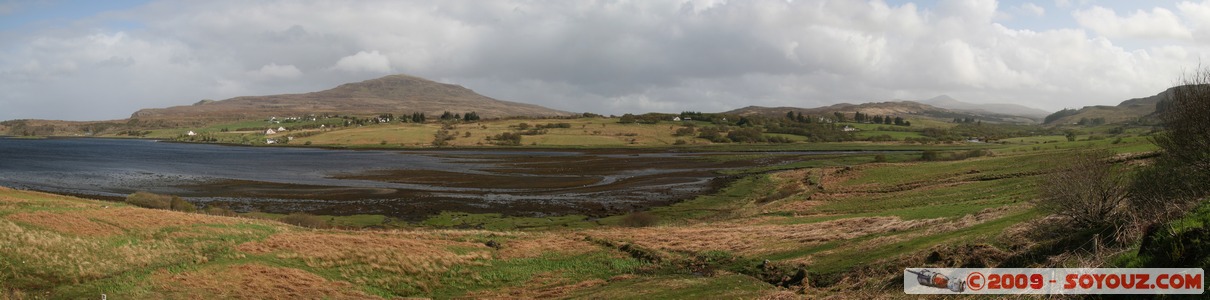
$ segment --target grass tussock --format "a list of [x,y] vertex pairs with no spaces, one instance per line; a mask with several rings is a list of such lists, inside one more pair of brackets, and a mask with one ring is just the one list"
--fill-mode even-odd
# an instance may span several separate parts
[[577,255],[587,253],[598,249],[596,246],[584,240],[582,236],[567,234],[547,233],[533,235],[523,236],[501,243],[500,249],[496,253],[496,259],[535,258],[547,253],[560,253],[570,255]]
[[0,270],[5,270],[4,274],[0,274],[0,280],[7,285],[34,289],[52,287],[67,284],[76,284],[129,271],[193,258],[188,249],[178,244],[164,241],[148,240],[136,244],[132,243],[115,244],[102,239],[93,239],[40,230],[29,230],[9,221],[0,220],[0,244],[21,246],[0,247],[0,257],[5,257],[0,262]]
[[650,213],[642,211],[636,211],[628,214],[620,220],[620,225],[628,227],[647,227],[656,225],[659,221],[659,217]]
[[[477,265],[490,258],[488,247],[480,243],[456,242],[441,240],[427,240],[379,234],[360,233],[356,234],[329,233],[290,232],[275,235],[263,241],[238,245],[238,250],[252,254],[270,254],[283,259],[297,259],[312,267],[338,270],[341,278],[357,284],[386,287],[413,293],[432,289],[441,285],[441,277],[454,266]],[[465,250],[452,251],[453,246]]]

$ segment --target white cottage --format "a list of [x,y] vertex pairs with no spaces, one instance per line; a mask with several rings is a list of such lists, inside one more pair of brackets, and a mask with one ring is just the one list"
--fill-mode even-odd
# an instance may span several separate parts
[[287,131],[284,127],[280,127],[276,130],[279,132],[282,132]]
[[187,134],[187,136],[196,136],[197,134],[193,131],[188,131]]
[[267,129],[264,133],[267,135],[276,134],[277,132],[272,129]]

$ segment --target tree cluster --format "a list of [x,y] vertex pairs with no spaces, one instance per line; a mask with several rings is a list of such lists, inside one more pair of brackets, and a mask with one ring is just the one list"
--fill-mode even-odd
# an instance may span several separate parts
[[897,116],[893,117],[892,116],[878,115],[871,116],[871,115],[859,112],[854,112],[854,122],[859,123],[884,124],[888,125],[911,126],[910,121],[907,121],[901,117]]
[[1078,110],[1072,109],[1065,109],[1058,111],[1049,115],[1044,118],[1044,124],[1049,124],[1058,120],[1065,117],[1074,115],[1078,113]]
[[521,133],[507,132],[503,132],[487,139],[496,145],[509,146],[517,146],[521,145],[522,135]]
[[1077,125],[1088,126],[1095,126],[1102,125],[1106,123],[1106,119],[1102,117],[1092,118],[1091,119],[1086,117],[1080,119],[1077,123]]

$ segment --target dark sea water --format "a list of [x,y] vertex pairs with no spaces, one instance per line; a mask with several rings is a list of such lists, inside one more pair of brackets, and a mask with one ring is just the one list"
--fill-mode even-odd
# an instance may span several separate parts
[[0,139],[0,185],[11,187],[72,193],[119,196],[141,189],[167,190],[176,185],[226,179],[258,181],[294,184],[309,184],[363,187],[380,187],[386,184],[372,182],[328,179],[328,175],[341,172],[383,169],[466,169],[467,165],[451,163],[446,159],[423,155],[405,155],[382,151],[347,151],[316,149],[239,147],[215,145],[170,143],[145,140],[93,139]]
[[534,180],[581,176],[595,182],[575,188],[537,188],[511,183],[501,186],[485,181],[483,186],[445,185],[440,182],[427,182],[355,179],[337,179],[343,175],[404,170],[452,172],[456,174],[500,176],[492,171],[508,163],[511,157],[523,157],[529,161],[551,159],[546,165],[565,163],[568,158],[609,162],[640,158],[662,160],[681,159],[665,154],[598,155],[573,152],[500,151],[367,151],[269,147],[246,147],[117,139],[22,139],[0,138],[0,186],[87,196],[122,197],[138,190],[185,196],[188,200],[202,204],[221,203],[238,210],[258,210],[270,212],[305,211],[336,214],[370,213],[406,217],[415,217],[443,211],[500,212],[511,214],[553,214],[576,213],[602,214],[688,198],[706,189],[717,175],[688,167],[662,167],[639,164],[614,168],[610,172],[579,175],[572,170],[565,174],[528,174],[513,167],[503,178],[533,176]]

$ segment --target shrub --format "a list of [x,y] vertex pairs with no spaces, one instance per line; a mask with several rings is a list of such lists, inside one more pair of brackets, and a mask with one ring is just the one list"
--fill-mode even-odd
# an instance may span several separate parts
[[684,145],[688,143],[685,140],[681,139],[677,139],[674,143],[674,145]]
[[209,205],[204,209],[202,211],[203,213],[211,215],[224,216],[236,216],[235,212],[224,206],[216,205]]
[[629,214],[622,218],[620,224],[624,226],[631,227],[646,227],[651,226],[657,224],[659,220],[658,216],[645,212],[641,211],[637,211]]
[[153,193],[140,191],[127,196],[125,202],[140,207],[156,209],[169,209],[172,207],[172,203],[173,198],[171,196],[155,194]]
[[1069,159],[1057,160],[1059,167],[1056,171],[1043,177],[1040,183],[1040,198],[1034,202],[1038,208],[1066,218],[1070,224],[1080,229],[1095,229],[1111,227],[1121,220],[1121,207],[1127,196],[1126,178],[1121,170],[1116,170],[1110,160],[1114,155],[1113,151],[1103,150],[1078,151]]
[[765,140],[770,143],[793,143],[793,140],[783,136],[774,136],[766,138],[768,139]]
[[733,130],[727,134],[727,138],[732,141],[736,142],[745,143],[750,143],[765,142],[766,140],[763,135],[760,129],[756,128],[743,128],[741,129]]
[[1172,88],[1165,92],[1167,99],[1161,100],[1156,107],[1156,112],[1164,129],[1151,137],[1153,141],[1161,149],[1160,154],[1153,162],[1139,171],[1131,191],[1131,210],[1136,216],[1136,223],[1144,226],[1148,223],[1164,222],[1184,214],[1210,193],[1210,119],[1206,118],[1210,111],[1210,69],[1200,68],[1180,81],[1183,85]]
[[1137,254],[1137,263],[1125,267],[1174,268],[1181,268],[1194,267],[1205,268],[1210,267],[1210,230],[1207,226],[1210,222],[1210,205],[1204,203],[1194,208],[1185,217],[1165,224],[1159,223],[1149,226],[1141,241]]
[[494,144],[498,145],[513,146],[517,146],[521,145],[522,135],[521,133],[516,133],[506,132],[494,136],[491,140],[492,140]]
[[932,150],[927,150],[922,152],[921,160],[928,161],[933,161],[940,160],[940,154],[938,151]]
[[696,134],[696,129],[692,127],[681,127],[676,130],[674,134],[676,136],[692,136]]
[[312,228],[326,228],[330,227],[329,222],[322,217],[300,212],[294,212],[278,220],[284,223],[298,226]]
[[879,154],[874,156],[874,161],[877,162],[887,162],[887,158],[885,154]]
[[195,205],[176,196],[172,196],[170,204],[172,210],[176,211],[187,212],[196,212],[197,210]]

